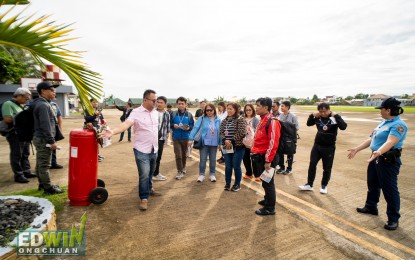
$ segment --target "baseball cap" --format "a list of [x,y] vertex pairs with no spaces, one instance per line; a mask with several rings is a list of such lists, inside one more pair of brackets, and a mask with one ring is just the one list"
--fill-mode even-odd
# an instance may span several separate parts
[[395,108],[400,106],[401,102],[396,99],[392,97],[391,97],[382,101],[381,105],[376,107],[375,108],[375,109],[390,108]]
[[59,87],[59,85],[57,84],[53,84],[49,81],[43,81],[39,83],[38,83],[37,87],[37,91],[39,94],[41,90],[44,89],[50,89],[52,87],[57,88],[55,87]]

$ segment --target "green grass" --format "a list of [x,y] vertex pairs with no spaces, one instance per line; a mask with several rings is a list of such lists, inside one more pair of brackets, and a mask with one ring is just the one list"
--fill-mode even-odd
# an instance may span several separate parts
[[[330,108],[333,111],[340,112],[344,111],[353,112],[379,112],[379,109],[375,109],[374,107],[358,106],[337,106],[331,105]],[[317,106],[295,106],[295,109],[300,110],[316,110],[317,108]],[[404,107],[404,113],[415,113],[415,107]]]
[[50,201],[54,206],[55,207],[55,211],[58,212],[62,210],[67,200],[67,185],[63,187],[59,187],[65,190],[66,192],[64,193],[52,195],[44,196],[43,194],[43,190],[39,191],[37,190],[39,189],[30,189],[9,194],[3,194],[2,196],[18,195],[35,197],[44,198]]

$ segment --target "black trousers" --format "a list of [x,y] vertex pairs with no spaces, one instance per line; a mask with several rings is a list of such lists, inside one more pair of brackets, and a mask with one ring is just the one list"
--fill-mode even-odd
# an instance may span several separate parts
[[243,159],[243,163],[246,170],[246,175],[250,176],[255,175],[253,176],[258,177],[262,174],[257,170],[256,164],[255,164],[252,162],[250,154],[251,150],[250,148],[245,148],[245,151]]
[[15,133],[11,133],[7,136],[7,140],[9,144],[10,150],[10,164],[16,178],[25,174],[31,173],[31,168],[29,160],[30,152],[30,142],[20,142],[17,135]]
[[323,167],[323,177],[321,183],[322,186],[327,186],[331,176],[331,172],[335,153],[335,146],[322,146],[315,143],[311,151],[310,158],[310,162],[308,172],[308,184],[312,187],[316,176],[316,170],[318,162],[322,159]]
[[156,166],[154,171],[153,176],[157,176],[159,174],[160,162],[161,160],[164,147],[165,140],[158,140],[158,155],[156,161]]
[[369,163],[367,171],[367,182],[368,190],[366,202],[365,207],[372,209],[376,209],[382,192],[387,203],[387,211],[388,221],[393,222],[397,222],[400,217],[400,194],[398,188],[398,177],[401,164],[401,159],[397,158],[395,163],[389,163],[385,162],[382,158],[378,157],[377,159]]
[[[264,181],[262,181],[262,186],[265,192],[264,198],[265,204],[264,208],[267,210],[272,211],[276,210],[275,209],[276,201],[276,194],[274,180],[274,175],[275,177],[274,173],[273,176],[270,182],[268,183]],[[265,155],[263,154],[254,154],[251,156],[253,164],[256,164],[259,173],[260,173],[264,172],[265,168]]]

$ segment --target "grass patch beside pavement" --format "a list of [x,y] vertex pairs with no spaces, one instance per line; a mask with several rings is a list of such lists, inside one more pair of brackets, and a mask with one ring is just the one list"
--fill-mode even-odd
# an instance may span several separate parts
[[[330,110],[338,112],[346,111],[349,112],[379,112],[379,109],[375,109],[374,107],[358,106],[340,106],[330,105]],[[295,109],[300,110],[317,110],[317,105],[313,106],[295,106]],[[403,107],[404,111],[404,113],[415,113],[415,107]]]
[[60,194],[51,195],[47,195],[47,196],[43,195],[43,190],[34,189],[30,189],[9,194],[2,194],[2,196],[20,195],[25,196],[30,196],[35,197],[44,198],[48,200],[54,205],[56,213],[62,210],[67,200],[67,186],[64,186],[59,188],[65,190],[65,192]]

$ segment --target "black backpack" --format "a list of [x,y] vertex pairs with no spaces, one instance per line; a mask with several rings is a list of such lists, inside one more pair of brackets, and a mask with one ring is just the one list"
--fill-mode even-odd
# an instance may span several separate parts
[[[293,123],[285,121],[286,122],[280,121],[279,120],[281,127],[280,139],[279,144],[278,153],[287,154],[296,154],[297,139],[299,139],[297,132],[296,126]],[[268,129],[272,120],[278,120],[277,118],[271,117],[267,122],[265,128],[267,135],[268,133]]]
[[23,111],[22,111],[15,116],[14,121],[14,126],[20,142],[31,142],[33,138],[34,128],[34,117],[32,108],[30,106],[26,106]]

